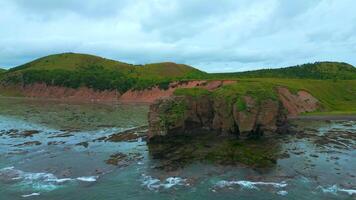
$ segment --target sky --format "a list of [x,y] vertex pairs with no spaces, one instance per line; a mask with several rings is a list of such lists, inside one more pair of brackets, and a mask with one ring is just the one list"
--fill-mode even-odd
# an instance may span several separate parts
[[165,0],[0,0],[0,67],[7,68],[16,66],[46,55],[66,52],[87,53],[135,64],[140,64],[169,61],[187,64],[208,72],[226,72],[281,67],[318,61],[340,61],[349,63],[356,66],[356,0],[350,0]]

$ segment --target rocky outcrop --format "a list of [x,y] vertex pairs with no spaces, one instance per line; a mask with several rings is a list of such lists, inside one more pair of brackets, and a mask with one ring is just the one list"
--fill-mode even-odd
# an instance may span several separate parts
[[279,96],[279,97],[285,108],[287,109],[290,116],[296,116],[302,113],[314,111],[320,107],[319,101],[309,93],[307,91],[303,91],[303,90],[299,91],[295,94],[292,94],[287,88],[283,87],[279,87],[277,88]]
[[240,110],[235,103],[230,103],[222,99],[214,99],[207,96],[203,96],[198,98],[177,96],[159,100],[150,106],[149,119],[149,138],[153,138],[157,136],[162,136],[178,134],[192,134],[203,131],[212,131],[225,136],[234,135],[241,138],[258,137],[262,135],[269,135],[280,132],[286,121],[286,114],[283,109],[283,105],[279,101],[266,100],[258,104],[250,97],[245,97],[247,104],[245,110]]
[[200,133],[207,130],[215,132],[218,134],[228,136],[234,135],[243,138],[259,137],[263,135],[270,136],[287,131],[287,117],[297,111],[298,113],[315,110],[317,107],[317,100],[308,93],[303,91],[298,92],[298,95],[291,94],[288,89],[278,88],[279,99],[260,99],[258,101],[249,96],[243,96],[233,101],[222,98],[207,96],[194,97],[186,96],[175,96],[159,100],[150,105],[149,120],[149,130],[148,137],[152,139],[158,136],[162,136],[180,134],[189,134]]

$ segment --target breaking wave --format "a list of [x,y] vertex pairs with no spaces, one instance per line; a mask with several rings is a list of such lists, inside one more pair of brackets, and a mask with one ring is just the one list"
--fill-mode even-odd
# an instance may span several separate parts
[[39,194],[41,193],[30,193],[32,194],[22,195],[20,196],[26,198],[28,197],[37,196],[41,195]]
[[229,187],[234,185],[238,185],[243,188],[250,189],[260,189],[256,186],[271,186],[275,188],[285,188],[288,184],[285,182],[284,181],[279,183],[273,182],[257,182],[241,180],[242,181],[227,181],[223,180],[216,183],[215,186],[220,188]]
[[320,186],[318,186],[318,190],[319,188],[322,192],[326,193],[330,193],[336,195],[337,195],[338,192],[347,193],[348,195],[352,195],[356,194],[356,190],[354,189],[347,189],[341,188],[336,185],[332,185],[334,186],[326,187],[327,188]]
[[[54,174],[48,173],[36,173],[26,172],[18,170],[13,167],[8,167],[6,168],[0,169],[0,181],[13,182],[25,187],[29,187],[36,190],[43,191],[51,191],[56,189],[64,185],[65,183],[70,182],[78,181],[85,182],[95,182],[99,176],[93,176],[73,178],[57,178]],[[39,193],[33,193],[30,195],[34,196]]]
[[150,190],[157,190],[163,188],[163,189],[167,189],[171,188],[175,186],[181,186],[188,185],[188,184],[185,179],[178,177],[170,177],[162,181],[156,178],[143,174],[142,183],[142,185],[147,187]]

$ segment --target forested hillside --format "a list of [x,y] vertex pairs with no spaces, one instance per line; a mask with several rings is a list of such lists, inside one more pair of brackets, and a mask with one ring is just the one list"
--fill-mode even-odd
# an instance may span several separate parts
[[215,78],[217,77],[222,78],[283,78],[306,79],[328,79],[349,80],[356,79],[356,68],[351,65],[346,63],[332,62],[318,62],[311,64],[306,64],[295,66],[283,68],[273,69],[266,69],[251,71],[232,73],[221,73],[211,74]]
[[123,92],[131,88],[138,89],[143,89],[158,85],[163,88],[167,87],[170,81],[196,77],[204,77],[206,73],[198,70],[190,66],[172,63],[160,63],[144,65],[134,65],[85,54],[66,53],[43,57],[31,62],[11,69],[6,73],[2,79],[2,84],[22,84],[27,85],[39,82],[45,83],[49,85],[53,85],[74,88],[84,86],[98,90],[116,90]]

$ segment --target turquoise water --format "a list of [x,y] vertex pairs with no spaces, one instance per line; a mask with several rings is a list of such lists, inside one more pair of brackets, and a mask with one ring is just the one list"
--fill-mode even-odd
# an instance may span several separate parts
[[[166,171],[154,168],[161,161],[151,159],[145,140],[140,138],[132,141],[116,142],[107,142],[96,139],[146,124],[148,107],[141,105],[116,105],[70,104],[65,103],[7,99],[0,99],[0,199],[39,199],[64,200],[74,199],[78,200],[103,199],[113,200],[122,199],[268,199],[355,199],[356,195],[356,139],[356,121],[333,121],[329,122],[311,121],[299,121],[293,122],[299,134],[282,136],[278,142],[282,142],[281,158],[274,167],[266,169],[254,169],[244,166],[225,166],[202,163],[193,163],[183,168],[173,171]],[[123,153],[130,156],[122,165],[110,165],[105,162],[112,154]],[[25,137],[22,132],[35,129],[38,133]],[[86,141],[88,146],[77,145]]]

